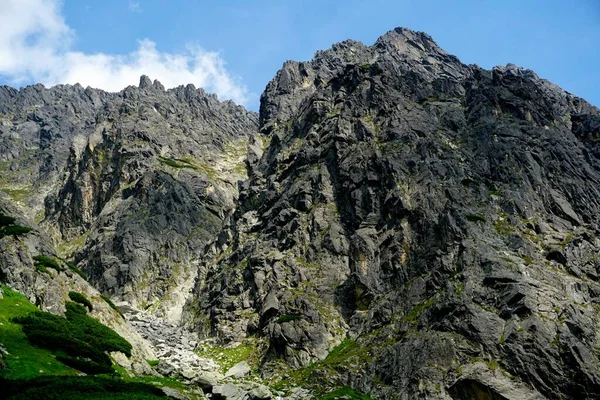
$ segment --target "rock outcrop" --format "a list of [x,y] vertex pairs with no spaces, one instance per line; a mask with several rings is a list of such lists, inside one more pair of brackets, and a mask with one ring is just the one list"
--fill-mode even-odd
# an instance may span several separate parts
[[216,336],[225,342],[256,336],[268,338],[269,350],[263,359],[263,377],[276,379],[281,359],[297,368],[309,367],[307,385],[350,385],[377,398],[438,399],[596,398],[600,396],[598,268],[600,205],[599,110],[529,71],[510,65],[489,70],[464,64],[438,47],[428,35],[399,28],[384,35],[371,47],[349,40],[317,54],[311,62],[286,62],[261,97],[260,130],[271,142],[243,185],[236,211],[213,245],[216,255],[203,260],[190,311],[190,324],[204,336]]

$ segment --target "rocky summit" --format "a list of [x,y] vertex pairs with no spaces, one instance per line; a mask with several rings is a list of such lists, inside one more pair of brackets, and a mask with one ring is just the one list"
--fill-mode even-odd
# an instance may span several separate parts
[[[85,294],[94,306],[92,315],[132,343],[132,355],[111,352],[111,360],[124,379],[153,381],[170,397],[226,399],[443,399],[447,400],[600,399],[600,110],[529,71],[511,64],[489,70],[465,64],[439,47],[429,35],[397,27],[369,46],[349,40],[317,53],[311,62],[286,62],[262,94],[258,115],[189,85],[167,90],[158,82],[142,76],[139,85],[114,94],[79,86],[0,88],[0,215],[0,280],[6,289],[18,291],[43,310],[65,316],[65,301],[73,290]],[[0,333],[0,376],[11,369],[11,339]],[[45,263],[54,259],[62,269]]]

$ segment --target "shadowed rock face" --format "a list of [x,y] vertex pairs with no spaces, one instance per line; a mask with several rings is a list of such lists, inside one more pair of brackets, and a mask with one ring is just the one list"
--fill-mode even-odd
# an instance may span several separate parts
[[476,391],[484,399],[551,398],[595,398],[600,396],[599,337],[598,233],[600,213],[599,110],[528,71],[511,65],[487,70],[464,64],[438,47],[428,35],[399,28],[384,35],[371,47],[349,40],[317,54],[311,62],[286,62],[261,97],[259,130],[270,137],[270,144],[242,186],[235,213],[210,249],[216,256],[203,258],[189,314],[190,324],[204,336],[217,336],[227,343],[252,335],[267,337],[270,347],[262,368],[266,376],[275,372],[278,359],[299,367],[324,359],[347,335],[358,349],[327,373],[312,372],[311,382],[318,385],[337,380],[381,398],[466,398]]

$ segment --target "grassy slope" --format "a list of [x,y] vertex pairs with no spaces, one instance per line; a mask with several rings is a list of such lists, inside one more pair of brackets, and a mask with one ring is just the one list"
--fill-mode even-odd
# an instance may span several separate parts
[[47,375],[77,375],[78,371],[68,367],[56,360],[52,352],[48,350],[35,347],[30,344],[23,333],[19,324],[13,323],[9,320],[14,317],[27,315],[31,312],[38,311],[37,307],[31,303],[22,295],[2,285],[4,296],[0,301],[0,342],[8,352],[6,359],[9,369],[0,372],[0,376],[13,379],[32,378]]

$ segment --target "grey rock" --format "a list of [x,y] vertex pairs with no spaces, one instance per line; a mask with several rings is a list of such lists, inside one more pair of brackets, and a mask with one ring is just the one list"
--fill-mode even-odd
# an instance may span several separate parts
[[226,377],[242,378],[250,374],[251,370],[251,368],[249,364],[245,361],[241,361],[226,371],[225,376]]
[[248,393],[243,390],[239,387],[229,383],[213,387],[212,398],[216,400],[244,400],[248,398]]

